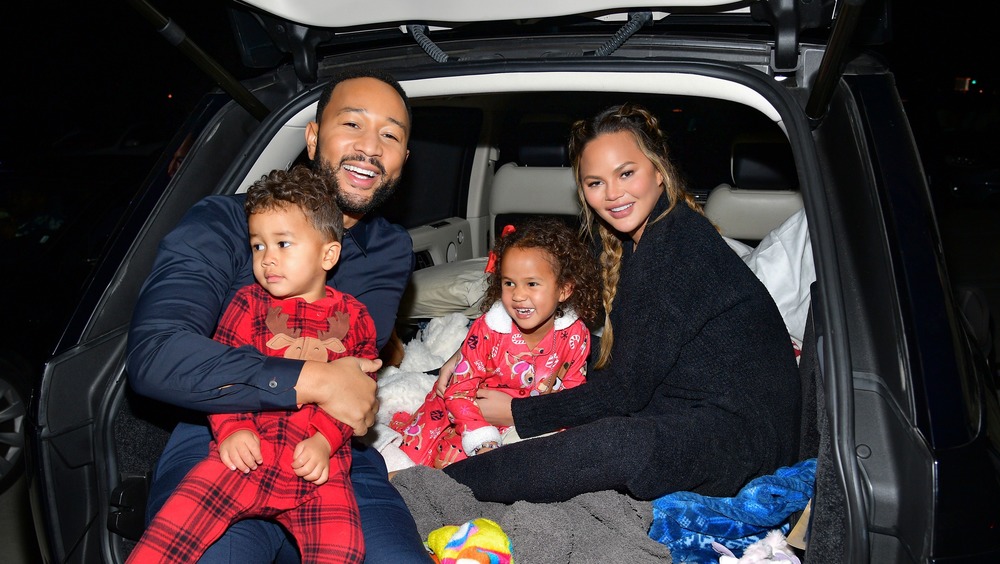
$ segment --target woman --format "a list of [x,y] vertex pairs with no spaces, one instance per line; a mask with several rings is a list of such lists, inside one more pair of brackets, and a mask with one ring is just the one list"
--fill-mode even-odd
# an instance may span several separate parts
[[586,226],[600,235],[606,318],[599,356],[587,384],[552,395],[511,400],[508,395],[480,391],[478,403],[486,418],[497,424],[515,424],[520,437],[533,437],[561,429],[565,431],[515,444],[449,466],[445,472],[471,488],[478,499],[494,501],[561,501],[586,492],[615,489],[641,499],[653,499],[674,491],[692,491],[711,496],[732,496],[749,480],[795,462],[799,430],[800,404],[799,380],[789,337],[771,296],[744,263],[733,253],[681,184],[669,159],[666,141],[654,115],[637,106],[628,104],[611,108],[572,127],[570,153]]

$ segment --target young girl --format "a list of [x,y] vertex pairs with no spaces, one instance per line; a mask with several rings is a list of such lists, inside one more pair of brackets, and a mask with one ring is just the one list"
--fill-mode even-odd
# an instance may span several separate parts
[[482,307],[484,314],[473,323],[463,344],[453,378],[442,399],[432,389],[423,404],[408,421],[399,421],[394,427],[403,434],[402,450],[418,464],[442,468],[454,462],[499,447],[503,430],[486,422],[475,402],[478,390],[485,388],[500,390],[514,397],[543,395],[582,384],[585,380],[590,340],[588,326],[595,321],[600,305],[600,283],[595,260],[583,242],[565,224],[551,220],[530,222],[520,227],[507,226],[495,244],[486,270],[490,275]]

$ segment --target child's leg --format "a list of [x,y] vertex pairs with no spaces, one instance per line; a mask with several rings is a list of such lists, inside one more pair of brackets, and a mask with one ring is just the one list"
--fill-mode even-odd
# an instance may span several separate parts
[[[203,564],[229,564],[234,561],[243,564],[271,564],[276,561],[285,564],[297,564],[300,558],[294,541],[281,526],[273,522],[260,519],[244,519],[233,524],[204,554],[199,562]],[[212,435],[207,425],[181,422],[175,428],[156,466],[150,489],[146,517],[147,526],[189,471],[208,457]]]
[[451,426],[443,400],[432,390],[427,396],[423,404],[414,414],[408,424],[402,425],[400,432],[402,436],[402,442],[399,448],[411,458],[415,463],[434,467],[434,457],[437,452],[437,443],[441,434]]
[[289,530],[298,543],[303,562],[362,563],[365,559],[365,548],[358,508],[349,476],[350,462],[350,444],[343,446],[331,459],[330,476],[327,482],[315,490],[315,495],[302,504],[277,515],[277,520]]
[[219,458],[216,450],[211,455],[192,469],[154,517],[139,542],[130,554],[128,561],[144,564],[150,562],[173,562],[184,563],[197,561],[208,547],[218,539],[234,521],[244,514],[253,502],[259,485],[252,476],[228,470]]

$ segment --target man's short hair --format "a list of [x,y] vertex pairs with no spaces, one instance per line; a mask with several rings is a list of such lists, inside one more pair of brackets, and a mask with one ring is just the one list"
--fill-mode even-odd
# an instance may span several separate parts
[[408,96],[396,79],[387,71],[379,68],[369,67],[354,67],[337,72],[321,93],[317,106],[316,123],[320,125],[322,115],[335,87],[340,83],[348,80],[360,78],[372,78],[380,81],[392,87],[400,96],[406,109],[408,121],[412,124],[412,112]]

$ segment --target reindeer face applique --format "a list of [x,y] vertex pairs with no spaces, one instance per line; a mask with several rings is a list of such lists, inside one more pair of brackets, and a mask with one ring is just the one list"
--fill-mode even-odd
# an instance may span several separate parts
[[424,410],[418,410],[414,415],[410,422],[408,423],[399,431],[402,436],[402,445],[407,446],[418,452],[422,450],[423,446],[423,441],[424,435],[423,430],[426,424]]
[[516,382],[523,388],[531,388],[535,382],[535,370],[532,363],[518,355],[513,354],[509,352],[505,352],[505,359],[509,369],[512,379]]
[[283,313],[280,307],[274,307],[269,309],[266,319],[266,325],[274,335],[266,344],[269,348],[277,350],[287,347],[283,358],[303,360],[315,360],[324,362],[328,360],[330,351],[338,354],[347,351],[342,340],[347,334],[349,329],[349,315],[345,312],[335,312],[328,320],[329,331],[317,331],[317,337],[302,337],[301,330],[288,328],[288,314]]

